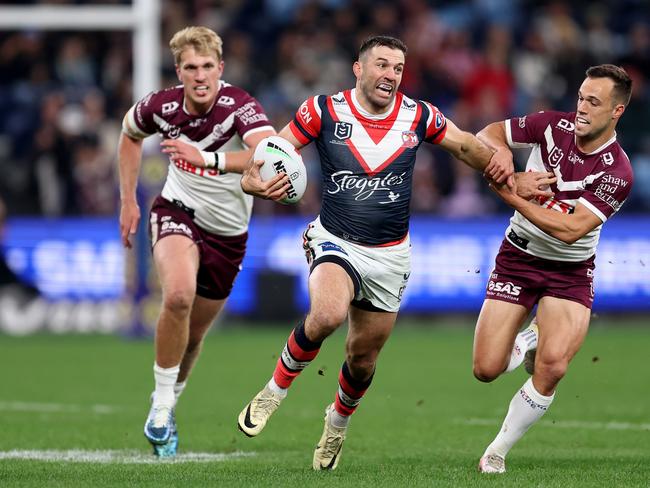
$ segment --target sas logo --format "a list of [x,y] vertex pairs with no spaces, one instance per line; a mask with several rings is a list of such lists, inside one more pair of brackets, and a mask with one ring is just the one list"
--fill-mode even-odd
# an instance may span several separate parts
[[335,126],[334,133],[337,139],[343,140],[348,139],[351,137],[352,128],[352,124],[347,122],[336,122]]
[[512,297],[517,297],[521,294],[522,287],[514,285],[512,282],[501,282],[490,280],[488,284],[488,290],[497,294],[504,294],[509,295]]
[[419,142],[419,140],[417,134],[413,131],[409,130],[407,131],[402,131],[402,136],[403,146],[405,147],[412,148],[417,146]]

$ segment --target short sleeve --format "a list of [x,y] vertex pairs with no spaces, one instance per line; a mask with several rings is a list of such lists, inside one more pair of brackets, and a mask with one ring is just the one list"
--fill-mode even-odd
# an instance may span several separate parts
[[631,167],[627,161],[604,171],[594,180],[592,184],[587,186],[584,193],[580,196],[579,203],[584,205],[604,222],[620,209],[630,193],[633,183],[633,176]]
[[319,104],[320,100],[320,96],[316,96],[308,99],[301,104],[297,111],[293,120],[289,123],[289,127],[292,133],[301,144],[305,145],[311,142],[318,137],[321,131],[321,109]]
[[262,106],[255,98],[247,93],[240,107],[236,109],[234,120],[235,127],[239,135],[243,139],[252,132],[263,129],[272,128],[269,120]]
[[132,106],[124,117],[122,127],[123,132],[132,137],[138,139],[142,139],[157,132],[157,128],[154,123],[153,118],[153,104],[152,100],[154,96],[155,92],[151,92]]
[[523,147],[527,147],[544,142],[544,131],[552,122],[554,117],[553,112],[542,112],[544,111],[519,117],[514,117],[505,121],[505,128],[508,145],[512,148]]
[[428,112],[426,126],[425,141],[434,144],[438,144],[443,140],[446,133],[447,125],[446,119],[442,112],[435,106],[427,102],[423,102]]

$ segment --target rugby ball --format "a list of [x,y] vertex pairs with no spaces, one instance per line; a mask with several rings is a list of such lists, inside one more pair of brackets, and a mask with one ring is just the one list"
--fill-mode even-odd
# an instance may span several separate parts
[[280,173],[284,173],[288,175],[291,186],[287,192],[287,197],[279,201],[285,204],[293,204],[298,202],[305,192],[307,181],[306,169],[301,156],[292,144],[285,139],[279,136],[270,136],[263,139],[257,146],[254,153],[254,161],[264,160],[264,164],[260,168],[260,176],[263,181],[267,181]]

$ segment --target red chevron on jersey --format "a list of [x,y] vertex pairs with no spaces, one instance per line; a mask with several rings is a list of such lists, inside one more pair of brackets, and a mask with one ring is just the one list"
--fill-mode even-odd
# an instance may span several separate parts
[[346,90],[343,94],[347,103],[334,105],[330,96],[327,100],[327,105],[330,115],[337,125],[336,135],[344,141],[366,173],[372,177],[388,166],[407,149],[418,144],[415,129],[422,115],[422,110],[420,104],[416,104],[416,110],[406,110],[403,105],[404,96],[398,92],[393,110],[387,118],[378,120],[367,118],[360,114],[351,98],[350,90]]

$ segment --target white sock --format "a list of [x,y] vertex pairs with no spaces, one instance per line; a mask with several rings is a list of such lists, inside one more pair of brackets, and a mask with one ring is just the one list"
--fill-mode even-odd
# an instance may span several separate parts
[[288,393],[288,389],[280,387],[275,381],[273,376],[267,384],[267,387],[272,391],[284,398],[286,397]]
[[174,386],[176,383],[180,368],[180,364],[169,368],[163,368],[154,363],[153,372],[154,370],[155,387],[153,401],[155,405],[162,405],[172,407],[174,406],[175,402]]
[[346,416],[342,415],[333,407],[329,415],[329,421],[332,426],[339,428],[345,428],[348,426],[351,416]]
[[[529,327],[517,334],[511,354],[510,360],[505,372],[510,372],[520,366],[524,359],[525,355],[528,350],[536,349],[537,347],[538,336],[534,329]],[[535,318],[531,323],[531,324],[535,323]]]
[[555,393],[550,396],[546,396],[542,395],[535,390],[532,381],[530,377],[515,395],[510,403],[508,412],[499,433],[485,451],[484,455],[491,454],[495,454],[504,458],[508,452],[530,427],[542,417],[554,399]]
[[173,388],[175,399],[175,403],[176,403],[183,392],[186,386],[187,382],[187,380],[184,381],[175,383]]

